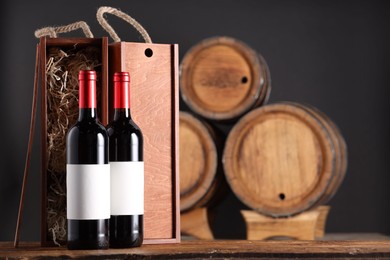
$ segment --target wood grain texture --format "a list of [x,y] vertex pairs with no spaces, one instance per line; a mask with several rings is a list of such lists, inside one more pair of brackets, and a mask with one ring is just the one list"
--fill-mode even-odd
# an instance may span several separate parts
[[324,113],[314,107],[310,106],[305,107],[318,118],[328,130],[329,133],[333,141],[335,147],[336,159],[335,163],[336,171],[335,176],[332,180],[321,199],[321,200],[317,205],[326,203],[334,196],[341,185],[345,177],[347,172],[348,160],[348,156],[347,145],[345,140],[340,130],[334,122]]
[[57,257],[69,259],[192,259],[208,259],[212,258],[219,259],[242,259],[247,258],[258,259],[262,258],[267,259],[275,258],[280,259],[295,259],[299,258],[312,259],[390,259],[390,240],[340,241],[248,241],[227,240],[225,241],[185,241],[179,244],[155,245],[144,245],[140,248],[126,249],[92,250],[79,250],[71,251],[64,248],[42,248],[36,243],[21,244],[21,248],[17,249],[13,248],[11,242],[0,242],[0,258],[13,259],[51,259]]
[[323,238],[325,235],[325,230],[327,218],[329,214],[330,208],[330,206],[328,206],[324,205],[326,206],[321,206],[317,207],[317,209],[319,212],[319,216],[317,220],[316,228],[315,233],[315,238]]
[[218,159],[217,150],[212,131],[206,124],[188,113],[180,112],[180,159],[180,207],[181,211],[188,210],[197,206],[201,206],[206,205],[208,201],[216,191],[219,184],[217,177],[217,169]]
[[329,206],[321,206],[314,209],[306,211],[293,217],[285,218],[273,218],[262,215],[254,211],[246,210],[241,210],[241,213],[246,223],[247,237],[248,240],[262,240],[278,238],[282,237],[285,238],[303,240],[312,240],[323,237],[324,233],[327,214],[329,211]]
[[324,193],[321,198],[315,205],[322,205],[328,202],[336,193],[345,177],[347,170],[348,159],[347,152],[347,146],[345,140],[336,124],[324,113],[316,108],[310,105],[291,102],[282,102],[288,105],[298,107],[304,110],[312,116],[316,118],[323,126],[326,130],[330,137],[333,144],[335,156],[334,167],[335,173]]
[[[177,161],[178,149],[178,107],[178,50],[177,45],[133,43],[120,42],[109,45],[110,69],[110,78],[116,71],[126,71],[130,73],[131,98],[131,112],[134,120],[143,132],[144,140],[145,186],[144,243],[153,243],[164,240],[170,242],[180,240],[179,220],[180,222],[178,175]],[[110,89],[110,102],[112,102],[112,89]],[[152,55],[148,57],[150,50]]]
[[180,86],[183,99],[192,110],[206,118],[218,120],[227,120],[235,118],[241,115],[254,107],[265,103],[268,98],[270,90],[270,76],[267,64],[263,58],[248,46],[236,39],[225,37],[216,37],[201,41],[200,43],[192,47],[186,54],[181,64],[181,71]]
[[281,237],[286,237],[301,240],[315,240],[315,229],[318,217],[319,217],[319,211],[313,210],[306,211],[298,215],[287,218],[273,218],[262,215],[254,211],[242,210],[241,213],[245,220],[247,228],[247,240],[263,240]]
[[288,104],[273,104],[254,110],[242,118],[234,127],[230,133],[226,143],[223,158],[225,174],[233,191],[243,203],[263,214],[274,217],[294,215],[313,207],[321,198],[335,174],[335,168],[334,163],[335,159],[334,145],[326,129],[318,119],[314,117],[305,110]]
[[189,235],[198,239],[209,240],[214,239],[213,233],[211,229],[209,219],[208,212],[207,208],[204,207],[200,208],[196,208],[190,211],[181,213],[181,234]]

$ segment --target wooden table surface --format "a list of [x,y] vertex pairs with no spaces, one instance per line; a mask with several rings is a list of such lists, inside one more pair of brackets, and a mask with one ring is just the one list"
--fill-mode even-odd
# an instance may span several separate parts
[[[78,258],[89,259],[182,259],[196,258],[198,259],[213,258],[222,259],[230,258],[234,259],[247,258],[295,258],[318,259],[365,259],[369,258],[374,259],[390,259],[390,240],[385,236],[376,235],[376,240],[333,240],[311,241],[296,241],[292,240],[266,241],[226,240],[202,241],[197,240],[189,241],[183,241],[179,244],[149,245],[144,245],[140,248],[126,249],[92,250],[77,250],[73,251],[58,247],[46,248],[40,247],[39,243],[29,242],[20,244],[19,248],[14,248],[11,242],[0,242],[0,259],[50,259],[59,257],[63,259],[68,258],[74,259]],[[355,235],[353,239],[366,239],[372,237],[362,234],[360,237]],[[351,236],[345,235],[344,238],[351,238]]]

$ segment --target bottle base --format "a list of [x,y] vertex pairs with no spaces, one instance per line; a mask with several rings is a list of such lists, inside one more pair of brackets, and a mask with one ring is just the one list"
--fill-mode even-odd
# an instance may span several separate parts
[[110,248],[121,248],[140,247],[143,242],[143,215],[111,215],[110,222]]
[[71,250],[96,249],[109,249],[109,219],[93,220],[72,220],[68,219],[68,235],[67,248]]
[[131,241],[110,241],[110,248],[125,248],[140,247],[142,244],[143,240],[144,239],[140,238],[139,239]]
[[67,244],[67,248],[70,250],[83,250],[102,249],[107,249],[109,248],[109,244],[108,239],[103,239],[105,240],[97,241],[68,241]]

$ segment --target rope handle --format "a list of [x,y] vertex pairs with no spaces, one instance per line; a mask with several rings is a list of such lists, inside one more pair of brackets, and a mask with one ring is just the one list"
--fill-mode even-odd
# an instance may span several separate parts
[[145,29],[133,18],[129,15],[115,8],[110,7],[106,6],[103,6],[98,9],[96,16],[98,21],[105,31],[107,31],[111,37],[114,41],[115,42],[120,42],[121,40],[110,24],[107,21],[104,17],[104,14],[107,13],[114,15],[122,19],[127,22],[135,28],[141,35],[147,44],[148,43],[152,43],[152,41],[149,35]]
[[57,38],[57,34],[60,33],[65,33],[77,30],[78,29],[82,29],[83,32],[87,38],[92,38],[94,37],[87,23],[83,21],[78,21],[67,25],[54,27],[46,27],[39,29],[35,31],[35,37],[38,38],[45,36],[49,36],[52,38]]

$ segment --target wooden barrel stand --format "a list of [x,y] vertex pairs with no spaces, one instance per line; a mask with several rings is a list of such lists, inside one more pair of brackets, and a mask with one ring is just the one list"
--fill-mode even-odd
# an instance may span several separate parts
[[213,240],[214,238],[213,233],[210,226],[211,224],[209,220],[209,213],[207,207],[202,207],[200,208],[196,208],[188,212],[181,213],[181,233],[185,235],[189,235],[195,238],[205,240]]
[[312,210],[306,211],[296,216],[285,218],[274,218],[263,215],[255,211],[247,210],[242,210],[241,213],[243,216],[246,223],[247,237],[248,240],[260,240],[284,238],[303,240],[313,240],[316,238],[322,238],[324,235],[325,225],[330,207],[328,206],[321,206]]

